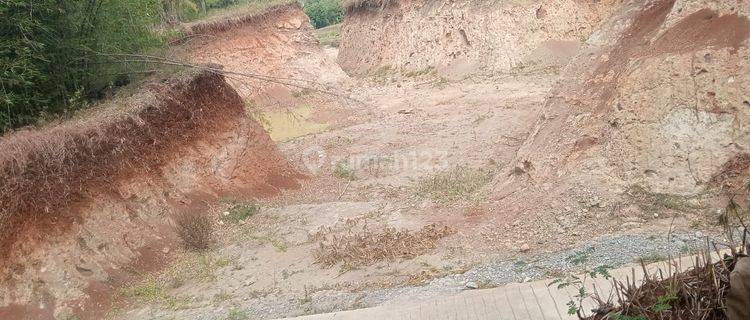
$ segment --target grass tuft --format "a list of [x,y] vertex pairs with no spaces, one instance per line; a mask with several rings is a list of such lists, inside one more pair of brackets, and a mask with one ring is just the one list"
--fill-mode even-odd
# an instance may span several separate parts
[[221,219],[225,222],[235,223],[239,223],[258,213],[261,207],[253,203],[237,203],[233,205],[223,214]]
[[249,320],[250,316],[247,311],[241,309],[235,308],[234,308],[229,311],[226,320]]
[[452,169],[440,172],[422,179],[417,183],[416,190],[416,194],[421,197],[430,199],[438,203],[447,204],[463,201],[471,200],[472,196],[493,179],[493,172],[489,170],[472,168],[464,166],[458,166]]
[[355,171],[346,161],[341,161],[336,164],[336,165],[333,171],[333,175],[338,178],[347,180],[351,181],[356,180],[356,176]]

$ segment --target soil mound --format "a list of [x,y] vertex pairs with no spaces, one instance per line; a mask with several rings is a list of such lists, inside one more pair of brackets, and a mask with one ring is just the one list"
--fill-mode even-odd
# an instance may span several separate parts
[[243,198],[274,195],[284,188],[295,188],[301,176],[280,154],[262,127],[246,113],[243,101],[221,75],[205,72],[186,74],[149,82],[136,94],[114,100],[72,120],[38,129],[26,129],[0,138],[0,181],[0,233],[2,237],[0,273],[4,288],[1,298],[0,318],[12,319],[22,314],[57,314],[64,309],[84,309],[89,305],[89,311],[106,312],[106,307],[90,304],[134,276],[123,271],[122,266],[135,267],[139,272],[162,265],[169,247],[175,245],[175,232],[169,221],[171,216],[177,212],[205,209],[210,201],[223,197]]

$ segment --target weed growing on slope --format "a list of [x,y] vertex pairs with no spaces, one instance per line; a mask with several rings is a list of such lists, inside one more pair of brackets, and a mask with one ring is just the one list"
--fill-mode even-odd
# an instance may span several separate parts
[[250,217],[256,214],[260,211],[260,206],[253,203],[234,203],[228,210],[224,212],[221,218],[223,222],[238,223],[244,221]]
[[347,180],[351,181],[356,180],[356,176],[355,171],[346,161],[342,161],[337,163],[333,171],[333,175],[338,178]]

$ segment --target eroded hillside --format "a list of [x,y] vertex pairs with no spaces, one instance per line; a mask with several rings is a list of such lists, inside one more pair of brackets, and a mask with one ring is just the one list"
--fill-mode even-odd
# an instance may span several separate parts
[[[353,1],[347,4],[340,49],[320,46],[300,4],[281,4],[259,14],[190,25],[185,39],[170,48],[175,59],[209,67],[202,72],[146,82],[133,97],[119,98],[79,118],[43,128],[18,132],[1,138],[0,173],[5,184],[0,192],[4,227],[19,231],[5,237],[4,291],[0,316],[42,318],[77,316],[83,319],[242,318],[280,318],[391,304],[575,273],[586,267],[625,265],[637,259],[660,260],[670,255],[689,254],[711,239],[727,240],[717,221],[731,196],[746,207],[749,171],[750,55],[748,47],[750,4],[740,1],[669,0],[609,1],[403,1]],[[183,247],[173,219],[183,211],[208,216],[217,229],[209,250],[198,252]]]

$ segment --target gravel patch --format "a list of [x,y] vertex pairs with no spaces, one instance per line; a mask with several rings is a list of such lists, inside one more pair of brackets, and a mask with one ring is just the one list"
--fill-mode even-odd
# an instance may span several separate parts
[[[523,282],[544,279],[552,279],[567,274],[575,274],[604,265],[616,268],[643,259],[648,263],[666,259],[670,256],[688,255],[706,246],[706,237],[697,231],[696,233],[675,233],[668,238],[663,234],[640,234],[605,236],[587,244],[563,251],[530,255],[514,260],[500,261],[476,267],[462,274],[455,274],[432,280],[429,284],[422,286],[408,286],[358,292],[351,292],[331,290],[316,292],[305,297],[292,299],[274,295],[248,300],[239,308],[255,319],[268,319],[330,312],[423,300],[472,289],[493,287],[515,282]],[[136,311],[142,319],[146,312],[149,317],[159,318],[182,317],[194,319],[226,319],[231,309],[206,306],[197,308],[173,312],[143,309]]]

